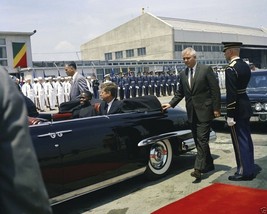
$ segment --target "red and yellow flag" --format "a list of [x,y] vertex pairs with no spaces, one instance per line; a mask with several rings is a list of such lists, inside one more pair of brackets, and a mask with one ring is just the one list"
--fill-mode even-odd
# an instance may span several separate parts
[[25,68],[27,67],[27,48],[25,43],[20,43],[14,42],[12,43],[13,55],[13,64],[14,68],[18,67]]

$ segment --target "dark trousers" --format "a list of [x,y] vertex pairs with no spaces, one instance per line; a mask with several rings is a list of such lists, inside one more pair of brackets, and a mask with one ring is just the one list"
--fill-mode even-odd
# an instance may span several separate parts
[[240,120],[235,120],[236,124],[234,126],[230,127],[231,132],[231,136],[234,149],[237,166],[237,173],[238,173],[244,176],[251,176],[255,173],[254,168],[254,150],[250,129],[249,119],[238,119]]
[[205,122],[200,122],[196,116],[195,113],[193,119],[191,126],[192,132],[196,147],[197,151],[197,153],[195,161],[194,169],[202,170],[208,167],[213,165],[213,159],[210,152],[209,141],[210,131],[211,125],[211,121]]

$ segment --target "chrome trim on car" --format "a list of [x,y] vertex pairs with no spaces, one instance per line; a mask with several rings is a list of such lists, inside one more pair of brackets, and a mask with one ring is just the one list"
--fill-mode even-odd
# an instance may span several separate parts
[[51,205],[55,205],[72,199],[98,190],[112,185],[123,181],[144,173],[146,169],[146,167],[142,167],[142,168],[136,170],[113,178],[91,185],[80,189],[57,196],[53,198],[49,199]]
[[166,133],[151,137],[144,139],[138,143],[138,145],[139,147],[144,146],[155,143],[157,141],[170,138],[175,137],[182,137],[182,136],[184,137],[189,135],[190,134],[191,136],[191,130],[181,130],[183,131],[178,131]]
[[[167,133],[156,136],[151,137],[143,140],[138,143],[138,146],[144,146],[152,144],[159,140],[168,139],[168,138],[177,137],[184,137],[189,135],[187,134],[191,134],[191,130],[181,130],[183,131],[179,131]],[[191,150],[195,148],[195,143],[193,138],[192,137],[188,139],[183,141],[182,142],[182,150],[185,151]],[[216,138],[217,138],[216,133],[212,130],[210,133],[210,137],[209,142],[215,142]]]
[[57,137],[58,135],[58,137],[62,137],[63,135],[63,134],[72,132],[72,130],[66,130],[57,132],[53,133],[49,133],[36,136],[39,138],[50,136],[48,137],[51,137],[53,139]]
[[[195,143],[193,138],[186,140],[182,142],[182,150],[185,151],[191,150],[195,148]],[[215,142],[215,141],[217,138],[216,134],[213,130],[212,132],[211,130],[210,135],[209,141],[210,143]]]

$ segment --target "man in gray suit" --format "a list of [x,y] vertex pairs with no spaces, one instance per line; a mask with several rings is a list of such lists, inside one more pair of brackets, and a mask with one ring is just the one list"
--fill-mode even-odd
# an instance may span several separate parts
[[89,92],[89,90],[87,84],[86,78],[82,76],[82,75],[77,72],[77,67],[75,62],[71,62],[65,66],[65,70],[67,75],[72,77],[71,84],[70,97],[70,101],[77,100],[79,100],[79,95],[83,92]]
[[0,132],[0,213],[16,214],[17,213],[30,213],[47,214],[52,213],[47,194],[40,171],[35,152],[29,132],[27,117],[27,111],[24,99],[17,88],[14,82],[12,82],[7,72],[0,68]]
[[209,143],[209,138],[211,123],[214,117],[220,117],[220,90],[218,82],[212,68],[209,66],[198,64],[196,58],[196,51],[190,47],[182,51],[183,60],[187,67],[185,70],[180,73],[179,87],[171,101],[167,104],[162,104],[163,110],[174,107],[185,97],[187,114],[189,122],[190,122],[193,136],[196,145],[197,153],[194,167],[194,171],[190,175],[200,181],[201,178],[201,173],[206,173],[215,169],[214,168],[213,159],[210,152]]

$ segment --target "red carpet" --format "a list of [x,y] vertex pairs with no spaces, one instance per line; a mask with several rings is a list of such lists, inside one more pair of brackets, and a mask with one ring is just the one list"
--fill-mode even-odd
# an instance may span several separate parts
[[153,214],[170,214],[174,213],[191,214],[203,214],[201,213],[210,214],[263,214],[267,214],[267,190],[264,190],[225,184],[215,183],[188,196],[179,200],[159,209],[159,210],[153,212]]

